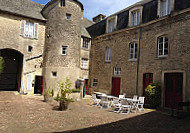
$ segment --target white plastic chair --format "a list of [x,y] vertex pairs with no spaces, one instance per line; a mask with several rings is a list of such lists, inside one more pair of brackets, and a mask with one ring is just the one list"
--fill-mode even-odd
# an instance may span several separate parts
[[93,106],[99,106],[100,102],[100,101],[101,100],[96,98],[96,94],[92,94],[93,104]]
[[119,95],[119,99],[125,98],[125,96],[123,95]]
[[123,114],[129,114],[131,109],[131,106],[129,101],[126,100],[128,99],[121,99],[120,103],[121,101],[121,108],[120,113]]
[[137,111],[139,102],[138,97],[137,95],[134,95],[132,101],[131,112],[137,113],[135,112]]
[[108,98],[107,96],[103,96],[102,94],[100,103],[101,105],[101,109],[107,109],[109,107],[109,103]]
[[120,113],[121,109],[121,103],[120,103],[118,98],[114,98],[112,102],[113,108],[114,106],[113,112],[118,113]]
[[139,97],[138,109],[140,112],[145,109],[144,108],[144,106],[143,108],[144,104],[144,101],[145,97]]

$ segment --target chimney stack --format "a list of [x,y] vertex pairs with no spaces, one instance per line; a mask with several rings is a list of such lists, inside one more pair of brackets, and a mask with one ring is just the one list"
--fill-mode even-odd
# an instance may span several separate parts
[[97,23],[103,20],[106,16],[102,14],[101,14],[97,15],[97,16],[93,18],[93,22]]

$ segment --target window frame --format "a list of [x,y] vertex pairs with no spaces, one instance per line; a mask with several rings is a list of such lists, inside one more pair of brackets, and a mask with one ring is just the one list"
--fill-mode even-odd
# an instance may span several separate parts
[[97,87],[98,85],[98,79],[92,79],[92,87]]
[[[106,33],[110,33],[115,31],[117,28],[117,15],[113,16],[112,16],[108,18],[107,17],[106,24]],[[109,29],[110,23],[108,22],[113,21],[114,21],[113,27],[111,32],[110,30],[109,32]]]
[[65,7],[66,3],[66,1],[64,0],[60,0],[60,7]]
[[[142,16],[143,6],[137,6],[139,7],[134,7],[130,9],[129,10],[129,18],[128,25],[129,27],[140,25],[142,21]],[[139,22],[135,25],[134,24],[133,19],[133,15],[134,13],[138,13],[138,15],[136,15],[136,22],[138,19]]]
[[[61,49],[61,54],[66,56],[68,53],[68,46],[62,46]],[[66,48],[66,50],[63,50],[63,48]],[[63,54],[63,51],[65,51],[65,54]]]
[[110,47],[106,47],[105,61],[106,62],[111,62],[112,52],[112,48]]
[[88,70],[89,68],[89,59],[85,58],[81,58],[81,69],[84,69]]
[[[136,26],[140,24],[140,11],[139,10],[136,10],[132,12],[132,26]],[[135,19],[134,19],[134,15],[135,15]],[[135,20],[135,21],[134,21]],[[136,22],[136,23],[135,23]]]
[[[157,57],[160,58],[164,57],[168,57],[169,51],[169,40],[167,36],[159,36],[157,39]],[[162,49],[160,49],[160,40],[158,39],[163,38],[163,41],[161,45],[162,45]],[[166,48],[165,49],[165,44],[167,43],[168,47]],[[160,56],[160,52],[158,51],[162,50],[162,54]],[[167,54],[165,54],[165,50],[167,50]],[[167,37],[167,41],[166,40]]]
[[121,67],[114,67],[113,70],[113,75],[116,76],[120,76],[121,74]]
[[87,49],[88,51],[91,41],[91,39],[87,37],[82,37],[82,47],[83,49]]
[[[160,17],[164,17],[170,15],[174,9],[175,0],[158,0],[158,6],[157,13],[159,14],[156,14]],[[166,1],[166,13],[164,16],[162,13],[162,1]]]
[[[56,71],[52,71],[51,74],[52,77],[55,78],[57,77],[57,72]],[[55,74],[55,75],[54,76],[54,74]]]
[[[130,42],[129,45],[129,61],[134,61],[135,60],[136,62],[137,58],[137,56],[138,52],[137,54],[138,50],[138,44],[135,42]],[[133,44],[133,48],[131,47]],[[132,53],[130,52],[133,51]],[[132,54],[132,59],[131,57]]]
[[72,14],[68,13],[66,13],[66,18],[67,20],[71,20],[71,18]]

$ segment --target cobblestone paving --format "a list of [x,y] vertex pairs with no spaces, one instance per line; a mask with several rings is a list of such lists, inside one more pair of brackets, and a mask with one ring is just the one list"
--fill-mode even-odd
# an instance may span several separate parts
[[70,132],[93,133],[112,133],[121,132],[134,133],[138,132],[149,133],[159,132],[174,133],[183,133],[190,132],[190,119],[179,120],[171,117],[162,113],[151,110],[146,109],[145,111],[136,113],[132,113],[128,115],[117,114],[112,112],[108,110],[103,110],[99,108],[91,106],[92,102],[90,97],[81,101],[72,103],[69,105],[69,109],[66,111],[57,111],[58,102],[47,103],[43,102],[43,96],[22,96],[14,92],[0,92],[0,133],[26,133],[49,132]]

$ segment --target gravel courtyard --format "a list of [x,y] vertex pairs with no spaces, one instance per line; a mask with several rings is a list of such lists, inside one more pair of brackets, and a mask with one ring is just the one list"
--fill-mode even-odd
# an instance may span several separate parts
[[91,98],[89,97],[85,99],[78,102],[71,103],[68,110],[63,112],[57,110],[58,102],[47,103],[43,102],[43,96],[22,96],[15,92],[6,92],[0,91],[0,133],[26,133],[49,132],[69,132],[73,133],[77,132],[86,133],[118,133],[122,132],[133,133],[139,132],[144,133],[182,133],[190,133],[190,119],[181,119],[173,118],[168,115],[152,110],[147,109],[140,113],[132,113],[128,115],[117,114],[112,112],[108,110],[103,110],[99,108],[91,106],[92,102]]

